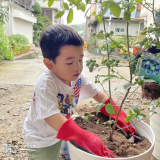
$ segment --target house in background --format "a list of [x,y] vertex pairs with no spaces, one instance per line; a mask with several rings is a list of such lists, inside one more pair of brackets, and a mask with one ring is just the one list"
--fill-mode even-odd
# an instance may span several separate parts
[[62,24],[63,20],[62,22],[62,18],[54,19],[54,14],[57,12],[62,10],[62,7],[60,6],[64,6],[61,4],[63,4],[63,0],[58,1],[54,1],[54,3],[49,9],[48,5],[48,1],[43,2],[43,0],[35,0],[36,3],[37,1],[40,5],[42,9],[42,16],[47,16],[52,22],[52,24]]
[[[104,14],[105,22],[105,27],[107,32],[109,32],[113,31],[114,33],[114,35],[121,36],[125,34],[126,34],[127,24],[126,20],[124,18],[123,11],[121,14],[119,19],[115,17],[115,16],[111,14],[110,9]],[[141,15],[141,12],[142,5],[140,4],[138,4],[136,9],[132,12],[131,17],[129,28],[129,36],[133,37],[137,36],[140,30],[143,30],[144,26],[143,27],[142,22],[144,25],[144,18],[139,16]],[[94,16],[90,17],[87,17],[86,20],[85,36],[85,40],[88,41],[90,40],[90,38],[89,34],[94,32],[97,33],[101,30],[105,30],[104,29],[103,23],[99,23],[99,21],[98,20],[94,20]],[[90,14],[91,14],[95,11],[97,13],[101,10],[100,6],[96,4],[92,6],[90,10]],[[121,0],[115,0],[115,2],[119,2]],[[88,24],[91,24],[90,28],[89,26],[88,28]]]
[[[143,6],[144,5],[139,4],[139,8],[137,10],[137,14],[138,16],[134,19],[137,20],[141,19],[140,28],[139,27],[140,31],[143,30],[144,27],[149,27],[151,23],[154,23],[152,12],[151,12]],[[155,6],[154,9],[156,11],[160,10],[160,0],[155,0],[154,5]],[[153,2],[153,0],[147,0],[147,2],[152,4]]]
[[32,6],[34,3],[34,1],[32,0],[5,0],[4,2],[3,0],[3,5],[8,6],[9,8],[9,19],[7,23],[6,21],[5,28],[6,28],[5,33],[8,36],[12,34],[20,34],[26,36],[31,44],[33,43],[33,26],[37,21],[37,20],[32,13]]

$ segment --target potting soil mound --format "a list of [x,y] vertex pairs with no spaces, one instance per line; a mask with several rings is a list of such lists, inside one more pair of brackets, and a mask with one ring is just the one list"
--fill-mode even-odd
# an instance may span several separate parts
[[[101,123],[108,121],[108,117],[107,117],[101,113],[98,113],[98,115],[92,116],[90,117],[88,122],[83,119],[82,117],[78,117],[74,120],[77,125],[83,129],[93,133],[97,135],[103,142],[106,147],[110,149],[113,153],[120,157],[130,157],[141,154],[150,148],[151,144],[147,138],[143,137],[143,141],[139,142],[137,142],[133,144],[128,141],[124,135],[119,132],[114,132],[113,137],[111,142],[110,137],[110,129],[105,125]],[[99,120],[99,124],[95,123],[98,121],[96,120]]]

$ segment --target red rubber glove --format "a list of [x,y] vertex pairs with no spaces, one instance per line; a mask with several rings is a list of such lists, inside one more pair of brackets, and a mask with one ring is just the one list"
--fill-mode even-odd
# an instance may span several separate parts
[[[137,132],[133,126],[131,124],[130,122],[125,122],[125,119],[127,115],[126,114],[122,109],[119,115],[118,122],[117,120],[117,125],[119,128],[123,128],[129,126],[130,127],[126,128],[121,130],[125,131],[127,133],[129,132],[132,136],[134,133],[137,134]],[[115,120],[118,112],[119,110],[119,106],[117,106],[117,105],[112,99],[112,104],[116,113],[117,114],[112,114],[111,118]],[[106,106],[103,106],[100,111],[105,115],[109,117],[109,114],[106,112],[105,107]],[[104,104],[110,104],[110,99],[108,98],[109,99],[105,100]],[[128,125],[130,125],[132,126],[130,126]]]
[[104,146],[102,141],[100,140],[98,136],[90,132],[86,131],[82,129],[70,118],[64,123],[62,125],[59,130],[56,138],[67,141],[73,141],[78,145],[87,150],[95,154],[96,155],[110,158],[114,158],[116,157],[109,149]]

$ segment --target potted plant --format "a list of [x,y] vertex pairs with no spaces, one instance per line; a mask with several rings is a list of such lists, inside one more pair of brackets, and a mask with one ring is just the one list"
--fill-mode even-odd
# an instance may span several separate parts
[[[97,64],[95,60],[91,60],[86,63],[88,67],[91,72],[95,69],[100,67],[104,67],[108,68],[108,73],[104,73],[104,75],[96,75],[96,82],[102,84],[108,82],[109,86],[109,93],[108,95],[111,103],[106,105],[105,106],[106,111],[110,114],[109,119],[109,124],[112,137],[115,133],[115,129],[117,125],[117,121],[123,106],[124,102],[130,93],[131,88],[134,86],[141,86],[148,81],[142,78],[144,77],[138,77],[133,76],[133,73],[137,73],[140,67],[136,67],[136,72],[134,72],[134,68],[135,64],[140,64],[137,60],[138,55],[134,56],[130,53],[129,46],[130,48],[129,39],[129,25],[131,14],[135,9],[138,4],[144,0],[131,0],[119,1],[117,4],[117,1],[109,0],[102,2],[95,1],[94,3],[89,2],[91,1],[86,0],[86,5],[89,4],[91,5],[90,9],[94,4],[98,3],[101,8],[100,12],[95,15],[95,20],[97,20],[101,23],[104,22],[104,14],[106,13],[109,8],[112,14],[118,18],[123,11],[124,13],[124,17],[127,23],[126,37],[127,41],[126,49],[128,54],[124,58],[128,65],[130,73],[130,78],[126,79],[124,76],[119,74],[115,69],[115,67],[118,67],[120,61],[115,59],[111,59],[110,54],[112,52],[113,48],[111,44],[115,42],[112,38],[113,32],[107,33],[106,28],[104,23],[104,30],[99,32],[97,36],[96,34],[93,35],[97,38],[99,36],[100,39],[104,39],[106,42],[107,56],[102,59],[101,65]],[[125,119],[126,123],[132,120],[132,123],[141,136],[144,136],[150,140],[151,146],[148,150],[141,154],[137,156],[130,157],[124,158],[114,158],[117,160],[124,160],[122,159],[129,160],[129,159],[136,160],[140,160],[144,159],[146,160],[150,160],[154,145],[155,141],[155,138],[151,128],[148,125],[138,119],[142,119],[146,117],[143,113],[141,113],[136,104],[135,104],[129,114]],[[127,82],[122,86],[126,91],[119,107],[119,111],[116,114],[115,120],[111,121],[111,116],[115,113],[114,106],[111,101],[112,97],[111,92],[111,80],[115,78],[122,79]],[[79,159],[86,160],[93,159],[91,160],[110,159],[108,158],[101,157],[91,154],[87,153],[79,149],[69,142],[68,142],[71,158],[74,160]],[[68,0],[69,4],[65,3],[63,5],[65,10],[56,13],[56,18],[63,16],[64,12],[68,11],[67,23],[71,23],[73,19],[73,10],[72,8],[76,6],[80,10],[85,11],[85,4],[81,1],[72,1]],[[104,100],[99,105],[98,103],[97,110],[100,110],[104,104]],[[116,48],[124,48],[119,44],[115,43]],[[133,92],[134,93],[136,92],[136,88]],[[109,51],[109,45],[111,48]],[[69,9],[69,5],[71,6]],[[48,1],[51,2],[51,0]]]

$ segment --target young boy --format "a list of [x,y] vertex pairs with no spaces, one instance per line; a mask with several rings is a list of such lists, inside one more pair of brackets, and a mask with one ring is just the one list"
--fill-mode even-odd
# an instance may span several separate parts
[[74,112],[79,98],[84,99],[93,97],[97,102],[101,102],[102,99],[109,97],[101,91],[81,73],[83,69],[83,43],[84,45],[83,39],[79,36],[77,32],[70,28],[66,26],[62,25],[52,25],[44,31],[41,37],[40,41],[40,45],[44,59],[43,62],[47,68],[43,74],[39,78],[36,84],[32,102],[28,114],[25,119],[24,124],[24,129],[22,135],[27,146],[33,147],[33,150],[28,151],[31,160],[58,160],[59,158],[60,151],[62,140],[69,141],[74,141],[78,145],[97,155],[107,157],[115,157],[113,153],[103,145],[102,141],[94,134],[83,130],[76,125],[70,117]]

